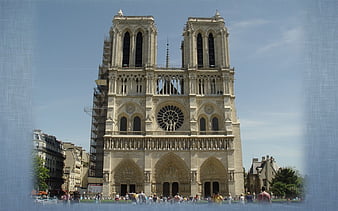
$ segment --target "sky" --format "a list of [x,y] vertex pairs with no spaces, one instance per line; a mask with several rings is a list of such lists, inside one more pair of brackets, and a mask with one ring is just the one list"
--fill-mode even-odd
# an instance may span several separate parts
[[303,54],[304,21],[307,15],[305,1],[281,0],[260,1],[224,0],[165,0],[82,0],[66,1],[36,0],[33,5],[35,11],[34,16],[33,42],[34,46],[33,65],[33,103],[34,129],[40,129],[45,133],[56,136],[61,141],[73,143],[84,148],[89,152],[91,121],[90,115],[84,111],[84,107],[92,107],[93,91],[102,59],[104,38],[108,36],[113,17],[121,8],[125,16],[150,15],[154,17],[158,32],[158,50],[157,63],[161,66],[165,65],[166,43],[168,39],[170,46],[170,64],[178,67],[181,63],[180,43],[183,39],[182,34],[184,26],[189,17],[213,17],[217,10],[224,19],[229,32],[230,65],[235,68],[235,88],[237,115],[240,121],[243,158],[243,165],[248,172],[253,158],[269,155],[274,157],[280,167],[293,167],[303,173],[305,169],[304,156],[303,123],[304,93],[302,80],[304,71],[302,58]]

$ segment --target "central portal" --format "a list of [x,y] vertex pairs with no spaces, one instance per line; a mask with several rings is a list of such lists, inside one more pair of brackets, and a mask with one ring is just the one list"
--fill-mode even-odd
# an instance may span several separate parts
[[190,196],[190,176],[188,168],[185,163],[180,157],[173,153],[168,153],[163,155],[160,160],[156,163],[155,168],[155,178],[157,182],[155,191],[167,197],[174,196],[178,194],[186,196]]

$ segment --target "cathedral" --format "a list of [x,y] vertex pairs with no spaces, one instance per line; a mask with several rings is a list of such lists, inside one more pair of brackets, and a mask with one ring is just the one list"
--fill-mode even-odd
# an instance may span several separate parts
[[224,20],[218,12],[211,18],[189,17],[183,31],[183,40],[181,46],[182,64],[180,68],[162,67],[157,66],[157,30],[154,18],[150,16],[125,16],[121,10],[113,18],[113,25],[104,41],[103,60],[100,66],[93,99],[91,145],[91,167],[90,176],[102,177],[103,185],[103,196],[125,195],[134,192],[143,192],[148,195],[167,196],[175,195],[208,197],[216,193],[226,196],[230,193],[233,197],[244,192],[244,178],[240,132],[240,124],[236,114],[234,86],[234,68],[230,68],[228,41],[228,32]]

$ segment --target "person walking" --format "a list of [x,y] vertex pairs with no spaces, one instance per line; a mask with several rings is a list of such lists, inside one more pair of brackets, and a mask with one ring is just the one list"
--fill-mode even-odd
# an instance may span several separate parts
[[247,204],[248,203],[252,203],[253,201],[253,194],[252,196],[250,192],[247,192],[246,199]]
[[263,191],[258,195],[257,199],[259,203],[271,203],[271,197],[269,193],[267,191],[266,193],[266,188],[263,186],[261,190]]
[[231,204],[233,199],[231,195],[231,193],[229,193],[227,200],[228,200],[228,204]]

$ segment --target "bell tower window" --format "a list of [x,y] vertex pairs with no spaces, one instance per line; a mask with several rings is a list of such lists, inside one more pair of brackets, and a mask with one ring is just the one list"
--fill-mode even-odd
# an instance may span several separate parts
[[208,47],[209,53],[208,51],[209,55],[209,67],[215,67],[215,58],[214,43],[214,38],[212,33],[210,33],[208,39]]
[[130,36],[129,32],[126,32],[124,36],[123,43],[123,55],[122,66],[124,67],[128,67],[129,65],[130,49]]
[[200,32],[197,36],[197,59],[198,67],[203,67],[203,41],[201,33]]
[[135,62],[135,66],[137,67],[141,67],[142,65],[142,48],[143,40],[142,33],[140,32],[137,33],[136,42],[136,47]]

